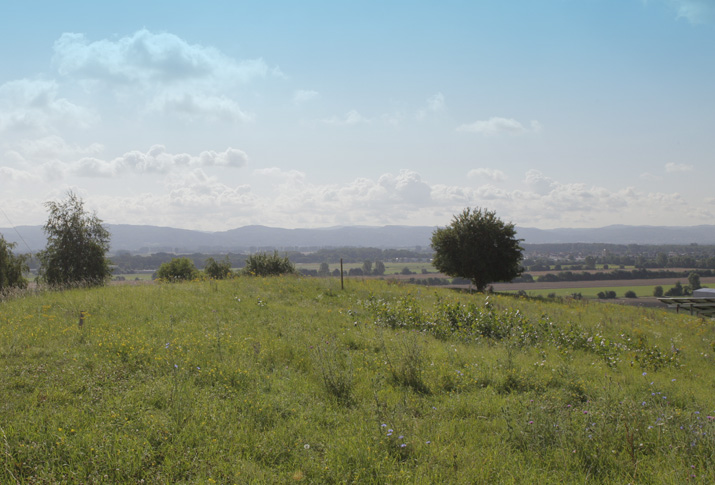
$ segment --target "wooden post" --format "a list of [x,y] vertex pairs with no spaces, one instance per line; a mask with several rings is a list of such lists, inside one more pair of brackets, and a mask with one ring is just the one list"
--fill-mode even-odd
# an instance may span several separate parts
[[79,319],[79,324],[78,324],[80,328],[83,326],[84,320],[84,311],[82,310],[80,310]]
[[341,257],[340,262],[340,267],[341,285],[341,290],[344,290],[344,281],[343,274],[344,276],[343,267],[343,260]]

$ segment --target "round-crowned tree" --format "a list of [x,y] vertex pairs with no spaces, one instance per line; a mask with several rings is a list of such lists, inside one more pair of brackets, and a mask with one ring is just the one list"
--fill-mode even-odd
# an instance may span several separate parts
[[495,212],[479,208],[467,208],[454,217],[449,226],[435,230],[432,235],[431,244],[435,252],[432,264],[440,271],[451,276],[469,279],[476,287],[482,293],[490,282],[509,281],[521,274],[522,249],[513,224],[504,222],[496,216]]
[[156,273],[156,277],[164,281],[173,282],[192,280],[198,277],[199,273],[191,259],[184,257],[180,257],[178,258],[173,258],[171,261],[161,264]]
[[111,275],[110,263],[106,256],[109,246],[110,234],[96,214],[85,211],[83,201],[74,192],[69,192],[66,200],[59,202],[50,201],[45,204],[49,211],[49,217],[43,229],[47,236],[46,248],[37,255],[40,262],[39,276],[42,281],[54,286],[58,286],[74,284],[103,285]]

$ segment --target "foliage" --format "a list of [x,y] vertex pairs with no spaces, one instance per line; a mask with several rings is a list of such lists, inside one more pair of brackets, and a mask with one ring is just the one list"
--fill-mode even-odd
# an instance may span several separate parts
[[295,274],[296,270],[294,265],[287,256],[281,257],[276,250],[273,254],[263,253],[257,253],[248,257],[246,261],[246,265],[243,270],[243,274],[254,276],[276,276],[286,274]]
[[216,279],[224,279],[229,277],[232,275],[231,266],[228,256],[226,256],[224,260],[218,263],[214,258],[210,257],[206,260],[204,271],[209,278]]
[[653,291],[653,296],[656,297],[662,297],[664,293],[663,287],[659,285],[657,287],[656,285]]
[[627,298],[637,298],[637,294],[633,290],[629,290],[624,293],[624,297]]
[[156,274],[156,278],[166,281],[172,282],[192,280],[198,277],[199,273],[194,264],[189,258],[183,257],[178,258],[173,258],[170,262],[161,264]]
[[[0,431],[0,483],[708,483],[715,483],[715,389],[707,383],[715,368],[715,327],[699,318],[659,310],[569,301],[561,303],[423,289],[372,280],[351,280],[343,292],[335,280],[281,277],[166,285],[120,286],[33,294],[4,303],[0,317],[0,383],[3,413]],[[78,327],[75,307],[86,310],[83,327]]]
[[664,295],[667,297],[676,297],[688,295],[687,294],[686,290],[680,282],[676,282],[676,283],[673,287],[666,291]]
[[598,292],[597,297],[600,299],[613,299],[617,298],[617,295],[615,291],[611,290],[608,290],[604,291]]
[[688,282],[691,290],[696,290],[702,288],[700,276],[699,274],[695,272],[691,272],[688,276]]
[[26,288],[28,283],[23,274],[29,271],[27,264],[27,255],[15,255],[12,250],[15,246],[15,243],[8,243],[1,234],[0,237],[0,291],[9,288]]
[[59,286],[75,284],[96,285],[103,285],[111,275],[110,262],[106,256],[109,246],[110,234],[96,214],[85,211],[82,199],[72,192],[68,192],[67,199],[60,202],[49,201],[45,205],[49,211],[49,217],[43,229],[47,237],[46,248],[38,254],[40,265],[38,274],[41,281],[53,286]]
[[494,212],[479,208],[474,209],[468,208],[456,216],[448,227],[438,229],[433,233],[431,242],[435,253],[432,264],[442,272],[449,275],[467,278],[474,284],[479,292],[484,292],[490,282],[509,281],[521,274],[520,262],[522,253],[513,223],[502,222]]

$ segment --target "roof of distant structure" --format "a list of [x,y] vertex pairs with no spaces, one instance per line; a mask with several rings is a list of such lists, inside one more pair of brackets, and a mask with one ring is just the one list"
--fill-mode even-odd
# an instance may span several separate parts
[[[691,314],[697,314],[700,316],[711,317],[715,317],[715,291],[712,291],[699,293],[698,296],[681,297],[661,298],[657,299],[671,308],[674,308],[677,312],[681,309],[689,311]],[[701,296],[704,294],[708,296]]]

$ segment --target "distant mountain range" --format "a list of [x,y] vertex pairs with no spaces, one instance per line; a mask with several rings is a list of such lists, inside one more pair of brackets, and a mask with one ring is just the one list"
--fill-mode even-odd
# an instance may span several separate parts
[[[239,252],[247,250],[267,249],[288,250],[301,249],[306,250],[329,247],[352,247],[402,248],[429,247],[431,235],[435,228],[430,226],[353,226],[310,229],[283,229],[255,225],[219,232],[208,232],[153,226],[106,224],[111,236],[111,252],[123,250],[142,253],[167,252]],[[517,235],[527,244],[588,243],[632,244],[715,244],[715,225],[688,226],[684,227],[611,225],[606,227],[582,229],[567,228],[547,230],[517,227]],[[22,252],[42,250],[45,246],[46,238],[40,226],[19,226],[15,228],[0,228],[0,232],[7,241],[18,243],[16,250]]]

